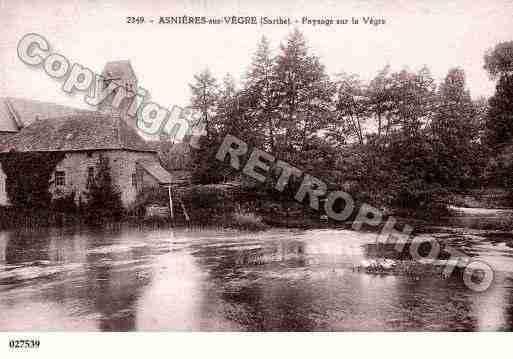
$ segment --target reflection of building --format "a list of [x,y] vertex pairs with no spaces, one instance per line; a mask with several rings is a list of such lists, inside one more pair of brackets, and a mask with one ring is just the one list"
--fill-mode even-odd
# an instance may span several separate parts
[[145,284],[149,281],[149,277],[142,276],[138,269],[132,268],[124,269],[116,268],[117,262],[128,261],[138,257],[132,250],[127,249],[126,251],[105,253],[93,253],[88,256],[90,268],[88,275],[87,281],[90,285],[88,290],[93,306],[94,310],[100,314],[98,321],[99,329],[106,331],[127,331],[136,329],[136,323],[137,301]]
[[0,235],[0,263],[5,263],[6,261],[6,250],[9,239],[8,238],[8,234],[4,232],[3,231]]

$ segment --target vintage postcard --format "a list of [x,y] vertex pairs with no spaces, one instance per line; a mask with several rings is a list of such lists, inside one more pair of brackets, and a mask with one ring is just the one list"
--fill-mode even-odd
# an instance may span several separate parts
[[22,336],[26,332],[156,332],[311,332],[395,332],[512,331],[513,321],[513,4],[510,0],[440,1],[346,1],[128,0],[16,1],[0,0],[1,37],[0,42],[0,331],[9,333],[9,349],[38,349],[41,339]]

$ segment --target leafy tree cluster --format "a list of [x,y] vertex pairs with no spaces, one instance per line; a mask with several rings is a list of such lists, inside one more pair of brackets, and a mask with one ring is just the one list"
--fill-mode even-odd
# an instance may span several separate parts
[[[490,139],[503,133],[502,127],[509,126],[513,135],[513,127],[509,112],[513,96],[512,64],[506,60],[511,53],[503,46],[485,56],[485,66],[493,76],[500,76],[497,93],[488,105],[485,100],[473,100],[466,86],[465,72],[460,68],[451,68],[441,83],[437,83],[426,66],[416,71],[405,68],[395,72],[387,65],[369,81],[364,81],[354,74],[340,73],[330,79],[318,57],[312,54],[303,35],[296,29],[288,36],[274,55],[266,38],[261,39],[239,89],[229,74],[219,83],[208,69],[197,75],[191,85],[191,105],[201,113],[206,124],[206,135],[201,149],[193,152],[194,177],[197,182],[208,183],[226,180],[235,174],[228,166],[215,160],[215,152],[225,135],[229,133],[245,141],[250,145],[261,148],[332,185],[363,192],[371,199],[384,205],[417,206],[435,201],[437,195],[444,193],[444,189],[459,189],[480,186],[483,182],[483,171],[489,159]],[[504,124],[496,122],[497,110],[504,118]],[[510,141],[509,137],[499,141]]]
[[335,86],[330,80],[318,58],[310,53],[303,35],[297,30],[292,32],[286,42],[280,46],[280,50],[277,56],[272,55],[269,43],[265,37],[259,42],[251,64],[243,80],[242,88],[237,88],[232,75],[226,75],[219,84],[208,69],[196,75],[191,86],[191,106],[201,113],[206,126],[206,130],[201,149],[193,153],[194,176],[197,182],[213,182],[225,180],[233,174],[231,169],[215,160],[215,151],[226,134],[232,134],[244,140],[250,147],[255,146],[265,149],[282,159],[299,165],[311,163],[305,154],[315,149],[327,140],[318,133],[326,128],[332,115],[332,98],[335,92]]

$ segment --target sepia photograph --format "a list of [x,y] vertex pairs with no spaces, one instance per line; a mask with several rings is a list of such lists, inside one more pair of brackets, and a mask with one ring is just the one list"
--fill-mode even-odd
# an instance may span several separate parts
[[402,332],[512,332],[513,324],[513,3],[508,0],[255,1],[229,0],[120,0],[20,1],[0,0],[0,331],[7,334],[1,345],[12,351],[36,351],[44,346],[44,333],[101,332],[229,332],[236,341],[241,332]]

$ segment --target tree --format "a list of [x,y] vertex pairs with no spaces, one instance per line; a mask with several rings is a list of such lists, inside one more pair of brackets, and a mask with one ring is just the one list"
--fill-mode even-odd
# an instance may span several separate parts
[[428,68],[424,66],[416,73],[404,69],[399,72],[392,74],[391,95],[391,106],[393,106],[392,122],[391,126],[400,130],[405,137],[417,141],[422,134],[422,128],[430,119],[436,97],[436,85],[432,76]]
[[385,66],[371,81],[367,88],[368,106],[376,122],[376,134],[379,141],[383,137],[386,144],[392,123],[393,107],[392,77],[391,79],[390,66]]
[[190,100],[191,108],[200,112],[202,120],[205,126],[206,135],[200,139],[199,148],[191,150],[192,173],[193,181],[203,183],[211,181],[211,174],[214,173],[212,169],[213,163],[211,153],[216,146],[219,126],[216,122],[218,118],[217,116],[220,92],[216,79],[207,68],[200,73],[194,76],[194,81],[189,85],[191,92],[191,98]]
[[363,123],[369,119],[372,113],[369,108],[369,100],[367,96],[367,90],[360,80],[357,75],[350,75],[343,73],[338,75],[339,79],[336,83],[337,89],[335,104],[336,114],[334,120],[330,125],[329,136],[339,141],[345,143],[347,138],[354,138],[360,144],[364,144],[364,131],[362,127]]
[[513,74],[513,41],[508,41],[499,43],[492,49],[488,50],[485,54],[484,59],[484,69],[488,72],[489,76],[493,79],[512,76]]
[[498,81],[495,94],[489,100],[489,105],[487,125],[487,142],[491,148],[495,148],[497,152],[505,145],[511,143],[513,135],[513,76],[503,76]]
[[194,76],[194,82],[189,85],[191,92],[191,107],[201,113],[201,117],[204,122],[207,136],[210,136],[215,129],[214,117],[219,95],[219,90],[217,81],[208,69],[205,70]]
[[86,219],[92,223],[100,223],[107,219],[119,219],[123,213],[123,205],[121,199],[121,193],[118,188],[114,185],[111,174],[111,170],[108,157],[104,156],[100,156],[96,173],[93,180],[88,186],[89,186],[87,193],[85,194],[86,200],[85,208],[86,212]]
[[280,46],[280,52],[276,59],[275,71],[276,80],[274,88],[277,97],[277,101],[279,124],[277,128],[281,135],[280,152],[284,153],[286,157],[296,157],[316,135],[319,131],[326,128],[331,118],[332,112],[332,99],[335,89],[325,72],[324,67],[316,56],[310,55],[304,37],[300,31],[296,29],[289,36],[286,43]]
[[279,117],[277,115],[277,97],[274,90],[276,78],[274,66],[274,61],[271,55],[269,42],[264,35],[259,42],[250,67],[247,73],[244,88],[244,93],[248,100],[249,105],[246,112],[247,116],[254,118],[257,126],[256,130],[262,129],[266,140],[264,146],[273,153],[275,152],[276,136],[276,131],[278,124]]
[[496,91],[494,95],[489,101],[489,107],[487,125],[487,142],[489,146],[495,149],[497,154],[502,147],[512,141],[513,133],[513,41],[499,43],[484,55],[485,68],[492,79],[497,80]]
[[466,87],[464,70],[455,67],[449,71],[438,91],[438,101],[431,125],[433,139],[434,153],[438,162],[439,183],[457,186],[468,184],[476,177],[472,166],[478,151],[479,124],[477,122],[477,110]]

